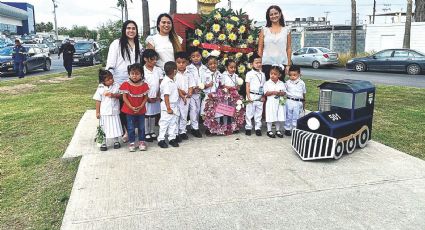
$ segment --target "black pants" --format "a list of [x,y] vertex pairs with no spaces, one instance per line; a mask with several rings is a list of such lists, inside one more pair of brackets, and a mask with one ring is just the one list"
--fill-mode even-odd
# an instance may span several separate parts
[[68,74],[68,77],[70,77],[72,73],[72,57],[64,57],[63,64]]

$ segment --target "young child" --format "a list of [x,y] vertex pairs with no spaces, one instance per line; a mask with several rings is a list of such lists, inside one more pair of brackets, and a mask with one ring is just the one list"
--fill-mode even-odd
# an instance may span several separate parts
[[[281,125],[285,120],[285,115],[284,104],[280,103],[281,97],[285,96],[285,86],[283,82],[278,79],[282,76],[283,70],[278,66],[272,66],[270,70],[270,79],[265,83],[264,88],[265,96],[267,97],[266,104],[266,113],[265,113],[267,125],[267,136],[271,138],[275,138],[277,136],[283,139],[283,135],[280,130]],[[272,125],[274,122],[276,130],[276,135],[272,131]]]
[[202,57],[201,52],[199,48],[194,48],[190,50],[190,56],[191,64],[186,68],[192,73],[193,79],[194,84],[192,96],[189,103],[189,113],[191,129],[191,135],[201,139],[202,135],[199,130],[199,119],[201,108],[201,97],[200,93],[201,89],[199,89],[199,83],[201,83],[201,76],[207,71],[207,67],[201,63]]
[[159,116],[160,112],[160,101],[159,86],[163,76],[162,70],[158,67],[156,65],[158,59],[158,55],[156,51],[152,49],[147,49],[143,52],[142,59],[142,63],[144,67],[145,82],[147,83],[149,87],[148,100],[146,104],[145,125],[145,131],[146,135],[145,138],[147,142],[151,142],[157,138],[157,136],[154,131],[155,119]]
[[[204,99],[201,103],[201,115],[204,115],[205,113],[204,111],[207,98],[210,93],[215,93],[219,85],[224,83],[223,80],[222,76],[218,70],[218,61],[216,56],[215,56],[209,55],[206,60],[208,69],[207,70],[201,78],[202,78],[202,83],[204,84],[204,88],[203,90],[205,94],[205,98]],[[206,129],[205,134],[210,137],[211,133],[208,129]],[[216,117],[218,118],[222,116],[223,115],[217,114]]]
[[128,81],[122,83],[120,89],[123,95],[124,104],[122,107],[122,112],[126,114],[127,124],[127,128],[129,136],[129,148],[130,152],[134,152],[136,150],[135,141],[135,128],[136,124],[138,129],[139,149],[141,151],[145,151],[147,148],[145,141],[145,124],[146,103],[148,98],[149,86],[144,81],[144,72],[143,67],[140,63],[136,63],[128,66],[128,71],[130,76]]
[[178,105],[180,117],[178,121],[178,130],[176,130],[176,139],[179,143],[180,141],[189,139],[186,133],[187,120],[189,108],[189,102],[192,95],[194,85],[193,78],[191,72],[187,70],[187,56],[185,52],[179,52],[174,56],[176,57],[177,73],[175,77],[175,82],[176,82],[179,94],[179,98]]
[[226,69],[227,70],[222,73],[224,81],[224,84],[226,88],[234,88],[238,89],[239,85],[238,84],[238,80],[239,78],[237,74],[236,73],[236,61],[235,61],[232,59],[227,59],[225,62],[225,67]]
[[176,137],[177,121],[179,114],[178,104],[179,96],[177,85],[174,79],[177,72],[177,66],[175,62],[170,61],[164,64],[164,70],[166,75],[162,81],[160,85],[161,100],[161,114],[159,122],[159,126],[158,145],[162,148],[167,148],[168,146],[165,141],[165,135],[168,134],[169,144],[174,147],[179,147]]
[[114,149],[120,148],[120,144],[118,140],[118,137],[122,136],[122,128],[120,119],[119,114],[120,114],[119,101],[120,94],[119,91],[119,85],[115,83],[111,71],[99,69],[99,84],[97,89],[93,97],[94,100],[96,100],[96,115],[97,119],[100,119],[100,125],[106,137],[100,147],[100,151],[106,151],[107,149],[106,139],[113,138],[114,140]]
[[251,131],[253,127],[251,119],[254,118],[255,124],[255,132],[257,136],[262,136],[261,127],[262,123],[261,123],[263,108],[264,96],[263,98],[264,90],[264,85],[266,81],[265,75],[262,71],[262,58],[255,52],[250,58],[250,62],[253,68],[253,69],[246,74],[246,97],[249,102],[246,107],[246,117],[245,134],[249,136],[251,135]]
[[293,128],[296,128],[297,120],[300,116],[300,114],[304,111],[305,107],[305,101],[306,87],[304,82],[300,78],[301,71],[299,66],[291,65],[288,72],[289,78],[285,84],[287,99],[285,106],[286,121],[285,122],[285,136],[291,136],[291,132]]

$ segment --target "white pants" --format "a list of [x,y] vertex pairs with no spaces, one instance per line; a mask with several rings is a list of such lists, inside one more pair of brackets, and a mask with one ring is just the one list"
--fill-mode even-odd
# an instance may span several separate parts
[[199,94],[195,94],[191,97],[189,105],[189,114],[191,123],[191,127],[196,130],[199,129],[199,121],[201,102],[201,98]]
[[176,138],[177,123],[178,117],[179,119],[178,112],[178,106],[173,106],[175,107],[171,107],[174,113],[175,114],[168,114],[166,110],[161,109],[161,116],[159,122],[159,128],[158,141],[166,140],[165,139],[165,135],[168,134],[168,140],[172,140]]
[[259,101],[255,101],[246,105],[246,122],[245,129],[248,130],[252,130],[253,126],[252,125],[252,118],[254,118],[255,124],[255,130],[260,130],[261,128],[262,123],[261,123],[263,108],[263,102]]
[[286,118],[284,127],[285,129],[290,131],[297,126],[297,121],[303,111],[303,103],[299,101],[296,101],[288,99],[285,104],[285,110]]
[[186,133],[187,119],[189,110],[189,106],[190,100],[187,99],[186,104],[184,104],[184,101],[180,98],[178,102],[178,107],[180,115],[179,119],[178,120],[178,130],[176,130],[176,134],[181,134]]

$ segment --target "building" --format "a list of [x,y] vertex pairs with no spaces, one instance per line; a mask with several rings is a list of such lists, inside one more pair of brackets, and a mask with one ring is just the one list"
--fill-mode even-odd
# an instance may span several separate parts
[[18,2],[0,2],[0,32],[5,33],[24,35],[25,34],[35,34],[35,21],[34,6],[30,4],[26,3]]

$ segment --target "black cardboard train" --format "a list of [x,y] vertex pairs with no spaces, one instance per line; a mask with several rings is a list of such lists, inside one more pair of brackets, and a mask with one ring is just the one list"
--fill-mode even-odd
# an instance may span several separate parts
[[354,80],[349,79],[330,82],[325,82],[320,85],[319,111],[310,113],[297,120],[297,128],[292,131],[292,137],[291,144],[293,148],[303,160],[312,160],[330,158],[338,159],[345,153],[351,153],[358,147],[363,149],[371,138],[372,130],[372,124],[375,96],[375,86],[368,81]]

